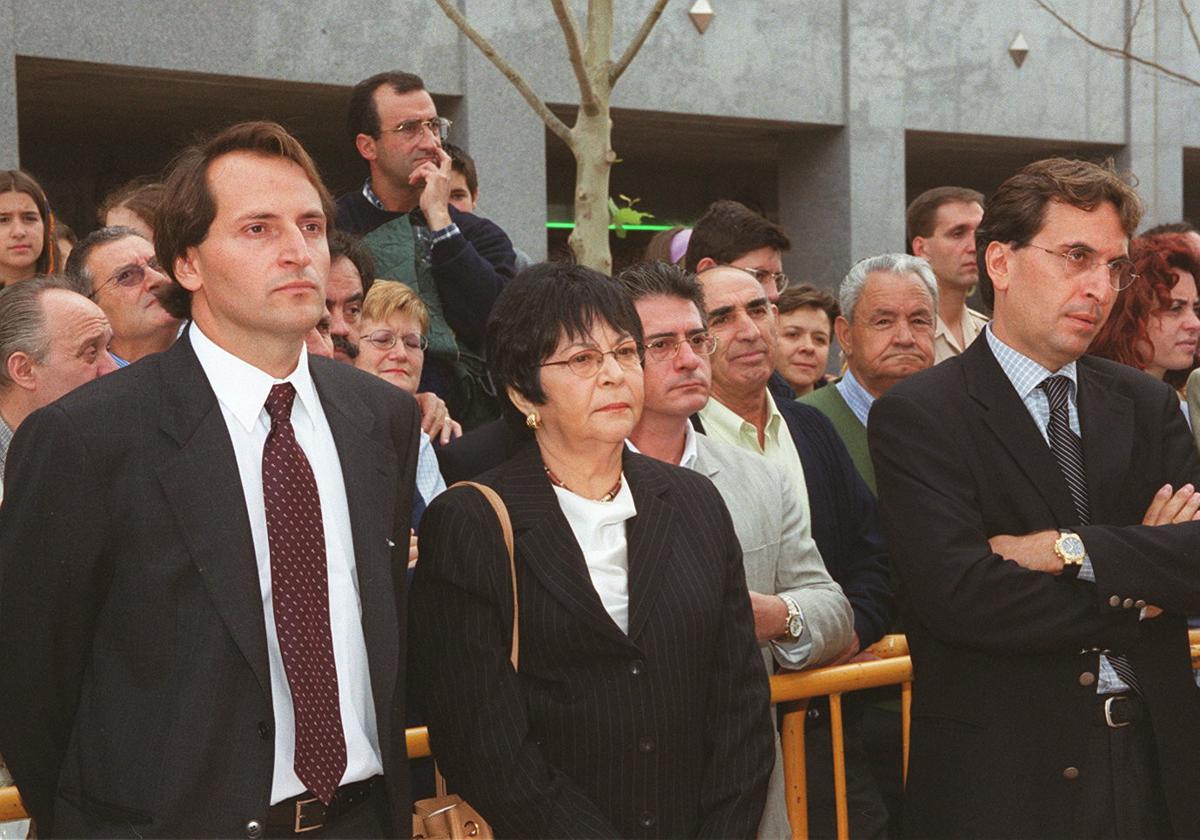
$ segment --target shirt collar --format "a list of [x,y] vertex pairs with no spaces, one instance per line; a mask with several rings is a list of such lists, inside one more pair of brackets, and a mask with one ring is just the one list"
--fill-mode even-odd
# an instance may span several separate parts
[[365,181],[361,192],[368,202],[381,211],[388,212],[382,201],[378,197],[372,188],[369,176]]
[[[685,423],[685,439],[684,446],[678,466],[688,469],[693,469],[697,456],[696,433],[690,421]],[[642,454],[640,450],[631,439],[626,439],[626,446],[634,453]]]
[[3,477],[7,451],[11,443],[14,433],[1,416],[0,418],[0,479],[4,478]]
[[[757,439],[757,429],[749,422],[719,401],[716,397],[711,396],[700,412],[706,425],[712,423],[723,428],[728,436],[738,437],[749,432]],[[773,397],[768,390],[764,390],[767,406],[767,418],[764,437],[775,440],[784,420]]]
[[1001,368],[1023,401],[1049,376],[1058,375],[1064,376],[1071,382],[1070,393],[1073,400],[1077,385],[1077,362],[1073,360],[1056,371],[1050,371],[1037,362],[1008,345],[995,335],[990,322],[984,329],[988,345]]
[[875,399],[856,379],[849,368],[835,386],[843,399],[859,421],[866,427],[870,410]]
[[690,421],[685,423],[685,440],[684,447],[680,461],[679,466],[689,469],[694,469],[697,456],[696,433]]
[[[981,316],[977,316],[964,303],[960,322],[965,345],[970,345],[980,332],[976,327],[977,319],[987,320]],[[964,348],[959,346],[958,342],[944,320],[938,315],[935,321],[935,330],[934,337],[935,341],[940,337],[961,353]]]
[[302,345],[298,362],[294,370],[285,378],[278,379],[221,348],[194,323],[190,327],[191,342],[196,355],[218,400],[248,433],[252,431],[265,411],[265,403],[272,387],[283,382],[289,382],[296,388],[297,396],[292,413],[293,426],[302,423],[312,424],[314,414],[321,409],[309,367],[306,348]]

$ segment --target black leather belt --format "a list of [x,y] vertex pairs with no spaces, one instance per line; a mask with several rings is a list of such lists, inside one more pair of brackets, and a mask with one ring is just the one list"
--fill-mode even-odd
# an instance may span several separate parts
[[1095,722],[1114,729],[1124,727],[1147,719],[1148,715],[1144,701],[1137,695],[1132,693],[1098,696],[1099,703],[1095,707]]
[[267,828],[269,836],[300,834],[331,826],[340,818],[369,799],[381,777],[377,776],[370,779],[344,785],[337,789],[328,806],[307,792],[272,805],[268,811]]

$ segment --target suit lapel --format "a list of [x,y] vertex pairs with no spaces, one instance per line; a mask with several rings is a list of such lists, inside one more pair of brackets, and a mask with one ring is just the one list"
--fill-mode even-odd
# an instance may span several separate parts
[[396,493],[399,465],[394,451],[380,443],[374,430],[375,418],[345,372],[335,368],[336,362],[310,358],[310,369],[337,449],[347,498],[360,603],[373,690],[379,709],[381,700],[392,696],[397,675],[391,664],[398,661],[401,634],[395,607],[395,593],[390,540],[395,542],[392,525],[406,535],[409,519],[393,522],[398,516]]
[[592,582],[581,550],[544,471],[539,448],[532,446],[522,450],[510,461],[498,490],[506,501],[514,528],[514,545],[519,564],[526,566],[556,600],[601,636],[624,645],[629,641],[606,611]]
[[1016,463],[1051,511],[1056,521],[1065,524],[1078,520],[1067,484],[1050,449],[1029,412],[993,355],[985,338],[976,341],[961,355],[968,393],[981,411],[982,420]]
[[672,535],[675,523],[675,512],[665,499],[670,487],[657,470],[647,469],[650,463],[644,456],[635,455],[627,450],[624,461],[625,474],[634,497],[637,514],[627,525],[630,605],[629,638],[636,642],[648,619],[652,615],[673,557]]
[[172,509],[188,550],[229,633],[251,667],[266,698],[271,696],[262,597],[249,521],[233,446],[219,405],[185,333],[164,356],[160,368],[163,379],[160,427],[178,447],[167,453],[156,469],[166,500]]
[[1134,436],[1133,405],[1128,396],[1114,390],[1112,377],[1092,365],[1087,357],[1080,359],[1077,367],[1078,389],[1078,408],[1084,453],[1089,505],[1093,521],[1104,521],[1119,507],[1118,497],[1124,489],[1123,483],[1130,461]]
[[707,454],[707,449],[708,439],[702,434],[698,433],[696,443],[696,457],[694,463],[694,470],[699,473],[709,478],[710,480],[720,472],[720,465],[715,458],[709,458]]

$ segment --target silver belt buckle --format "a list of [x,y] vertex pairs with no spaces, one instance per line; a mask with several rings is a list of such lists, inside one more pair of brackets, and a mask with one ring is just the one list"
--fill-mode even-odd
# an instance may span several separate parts
[[1111,713],[1112,705],[1114,701],[1127,699],[1116,695],[1107,697],[1104,703],[1104,715],[1106,724],[1110,728],[1118,728],[1130,725],[1131,721],[1126,721],[1118,723],[1113,720]]

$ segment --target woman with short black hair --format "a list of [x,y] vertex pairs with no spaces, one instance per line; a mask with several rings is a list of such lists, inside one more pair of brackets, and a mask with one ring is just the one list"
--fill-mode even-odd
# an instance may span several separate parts
[[518,275],[500,295],[489,321],[487,347],[493,377],[509,398],[508,417],[529,429],[536,442],[479,479],[497,491],[508,507],[514,530],[520,642],[517,668],[509,664],[512,603],[509,562],[495,514],[480,493],[454,487],[433,501],[423,519],[422,548],[409,604],[413,688],[424,696],[434,754],[449,783],[506,837],[755,836],[775,752],[768,711],[769,690],[757,651],[738,541],[722,499],[706,477],[632,453],[623,445],[642,408],[641,324],[632,302],[612,279],[578,266],[537,265]]

